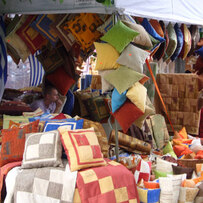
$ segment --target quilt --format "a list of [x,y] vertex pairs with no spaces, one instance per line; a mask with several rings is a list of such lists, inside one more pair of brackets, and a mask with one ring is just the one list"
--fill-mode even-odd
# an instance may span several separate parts
[[66,160],[64,163],[64,167],[46,167],[42,168],[24,169],[17,175],[16,180],[14,192],[14,202],[17,203],[27,202],[32,203],[40,202],[63,203],[69,203],[73,202],[73,199],[75,188],[77,176],[77,171],[70,172],[69,165]]
[[[198,110],[197,104],[199,91],[198,76],[195,74],[182,74],[157,74],[156,79],[158,85],[172,123],[175,130],[178,131],[182,129],[182,126],[186,128],[187,133],[195,135],[198,135],[199,131],[200,112]],[[169,132],[173,132],[171,128],[163,107],[160,101],[159,97],[157,93],[155,93],[155,97],[154,104],[155,102],[156,113],[164,115],[167,126]]]
[[96,167],[82,170],[78,173],[77,182],[77,189],[82,203],[88,202],[89,203],[101,202],[104,203],[114,202],[131,203],[135,203],[139,202],[138,194],[134,177],[132,173],[124,166],[116,162],[105,159],[107,163],[107,166]]

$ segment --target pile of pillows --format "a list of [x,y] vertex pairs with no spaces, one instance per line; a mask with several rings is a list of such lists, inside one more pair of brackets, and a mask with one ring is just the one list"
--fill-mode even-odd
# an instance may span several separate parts
[[64,114],[60,114],[54,117],[54,116],[47,114],[43,114],[39,116],[28,118],[30,122],[26,123],[17,123],[10,120],[9,123],[8,129],[2,129],[1,132],[2,140],[0,162],[0,167],[12,162],[22,161],[21,167],[26,169],[30,168],[49,167],[62,167],[62,149],[64,149],[69,162],[71,171],[75,171],[80,169],[87,168],[94,166],[98,166],[105,165],[106,163],[103,157],[104,156],[99,143],[100,135],[97,131],[99,128],[95,128],[96,123],[93,128],[87,119],[84,126],[84,119],[67,118]]

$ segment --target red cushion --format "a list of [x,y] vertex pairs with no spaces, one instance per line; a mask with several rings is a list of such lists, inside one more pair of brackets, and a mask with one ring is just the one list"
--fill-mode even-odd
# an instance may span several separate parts
[[25,134],[29,133],[33,133],[38,132],[38,128],[39,120],[37,120],[22,127],[10,129],[4,129],[0,132],[2,132],[2,146],[0,154],[0,167],[8,163],[17,161],[21,161],[23,157],[25,141]]
[[126,133],[134,121],[143,115],[144,113],[131,102],[128,99],[117,111],[113,113],[113,115],[116,119],[120,125],[124,133]]
[[75,82],[75,80],[68,75],[64,69],[62,65],[61,67],[57,68],[55,71],[48,75],[47,74],[47,79],[56,87],[61,94],[65,96],[70,88]]
[[41,35],[38,31],[34,30],[30,25],[36,18],[38,16],[34,15],[29,15],[25,22],[16,32],[25,43],[33,55],[39,48],[40,50],[41,46],[47,44],[47,39]]
[[66,119],[66,116],[62,113],[59,114],[51,119],[57,119],[61,120],[62,119]]

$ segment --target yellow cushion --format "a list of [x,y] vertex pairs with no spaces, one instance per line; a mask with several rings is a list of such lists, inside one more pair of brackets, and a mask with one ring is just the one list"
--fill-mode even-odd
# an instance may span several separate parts
[[117,51],[114,47],[107,43],[99,43],[95,42],[94,44],[96,49],[97,55],[97,60],[95,70],[99,70],[114,69],[119,67],[119,64],[116,63],[116,61],[119,57],[119,53]]
[[136,82],[127,92],[126,96],[130,99],[132,103],[134,103],[144,114],[145,110],[145,106],[147,93],[147,89],[141,84],[142,83]]
[[97,166],[106,165],[106,163],[101,152],[101,149],[96,135],[93,126],[92,128],[76,130],[70,130],[69,131],[68,126],[63,126],[58,128],[59,133],[60,132],[61,136],[61,140],[67,156],[70,165],[70,169],[71,171],[75,171],[81,169],[88,168],[93,166]]

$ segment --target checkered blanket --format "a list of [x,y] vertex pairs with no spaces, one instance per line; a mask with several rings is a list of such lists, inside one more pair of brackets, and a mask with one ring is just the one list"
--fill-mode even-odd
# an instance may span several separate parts
[[134,203],[140,202],[139,201],[137,190],[134,177],[132,173],[125,167],[117,162],[106,160],[108,164],[105,166],[91,168],[83,170],[78,173],[77,182],[77,187],[80,197],[82,203],[84,202],[93,203],[98,202],[107,203],[111,202]]
[[14,202],[17,203],[27,202],[32,203],[40,202],[63,203],[69,203],[73,202],[73,199],[75,188],[77,176],[77,171],[73,172],[70,172],[69,166],[66,161],[64,168],[58,167],[47,167],[41,168],[25,169],[17,175],[16,180],[14,194]]

